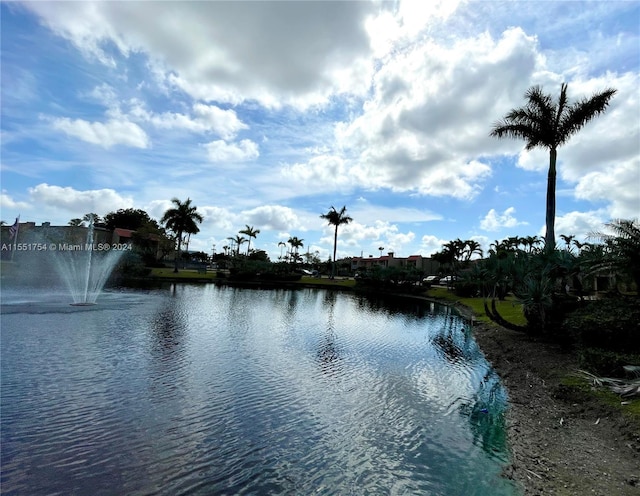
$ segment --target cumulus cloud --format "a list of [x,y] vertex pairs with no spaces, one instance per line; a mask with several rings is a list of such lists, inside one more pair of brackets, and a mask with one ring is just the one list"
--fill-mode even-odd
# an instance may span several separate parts
[[235,143],[228,143],[222,140],[217,140],[204,145],[208,153],[208,157],[211,162],[232,163],[247,161],[257,158],[259,155],[258,145],[251,140],[245,139]]
[[76,216],[89,212],[95,212],[101,215],[123,208],[131,208],[133,204],[133,200],[129,197],[123,196],[114,190],[110,189],[88,190],[83,191],[77,190],[71,187],[63,187],[41,183],[34,187],[28,189],[29,195],[32,201],[41,208],[45,209],[50,208],[60,209],[71,213]]
[[354,158],[349,174],[370,189],[385,187],[397,192],[416,191],[424,195],[449,196],[464,199],[474,198],[491,172],[490,166],[481,158],[493,144],[488,135],[490,127],[487,116],[500,114],[501,110],[507,107],[511,97],[524,91],[532,76],[542,63],[537,52],[537,41],[518,28],[507,30],[497,41],[486,33],[474,38],[458,40],[449,46],[428,41],[415,45],[388,60],[373,77],[373,96],[364,103],[362,115],[336,126],[336,139],[343,150]]
[[114,45],[125,57],[137,52],[146,52],[170,83],[200,100],[214,100],[236,103],[245,99],[253,99],[269,106],[287,102],[303,106],[325,101],[332,93],[346,89],[362,93],[366,91],[372,67],[366,60],[369,50],[369,39],[364,23],[366,16],[373,13],[376,6],[368,2],[161,2],[83,2],[77,4],[34,2],[27,5],[56,33],[68,39],[86,55],[110,66],[116,66],[116,61],[106,48]]
[[[576,236],[576,239],[584,241],[588,240],[590,233],[602,231],[604,224],[610,220],[605,211],[601,210],[594,210],[596,211],[582,212],[573,211],[557,217],[555,221],[556,243],[562,243],[561,234]],[[539,234],[542,238],[544,234],[544,227]]]
[[509,228],[525,224],[527,222],[521,222],[516,219],[514,215],[516,211],[514,207],[509,207],[501,214],[497,213],[495,209],[491,209],[481,221],[480,224],[481,229],[488,231],[498,231],[505,228]]
[[247,219],[247,224],[251,225],[260,226],[260,229],[280,231],[289,231],[297,229],[301,227],[301,223],[298,215],[292,208],[276,205],[263,205],[241,213],[242,217]]
[[195,103],[192,108],[192,116],[184,113],[170,112],[156,113],[148,111],[140,102],[136,102],[129,115],[137,120],[150,123],[157,128],[166,130],[181,129],[198,133],[214,133],[225,139],[232,139],[240,130],[247,129],[247,125],[240,120],[234,110],[230,109],[225,110],[215,105],[208,105],[200,103]]
[[14,200],[7,192],[3,190],[0,194],[0,207],[10,209],[31,209],[32,205],[28,202],[18,201]]
[[120,120],[112,119],[105,122],[91,122],[81,119],[57,118],[53,118],[51,122],[54,129],[59,130],[70,136],[76,137],[83,141],[100,146],[107,149],[117,145],[121,145],[136,148],[147,148],[149,145],[149,140],[144,130],[136,124],[125,119]]

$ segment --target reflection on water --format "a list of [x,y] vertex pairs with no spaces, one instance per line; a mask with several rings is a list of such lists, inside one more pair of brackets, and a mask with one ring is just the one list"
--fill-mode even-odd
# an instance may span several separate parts
[[498,475],[506,460],[503,416],[506,405],[505,391],[475,344],[466,322],[442,307],[419,301],[393,301],[315,290],[284,290],[262,291],[205,286],[172,285],[167,291],[108,293],[92,311],[58,310],[55,301],[3,301],[1,345],[2,494],[409,494],[512,495],[515,489]]

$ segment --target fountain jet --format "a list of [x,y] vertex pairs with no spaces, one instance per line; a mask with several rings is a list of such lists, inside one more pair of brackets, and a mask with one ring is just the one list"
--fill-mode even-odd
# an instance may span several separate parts
[[93,222],[90,222],[87,232],[86,243],[78,246],[78,249],[57,251],[54,256],[56,272],[65,283],[73,300],[72,305],[82,306],[95,304],[98,297],[109,277],[124,252],[120,250],[109,250],[110,246],[105,243],[98,245],[94,242],[94,229]]

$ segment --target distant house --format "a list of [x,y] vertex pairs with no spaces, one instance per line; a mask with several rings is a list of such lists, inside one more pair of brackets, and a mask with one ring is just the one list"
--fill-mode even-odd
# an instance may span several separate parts
[[369,271],[375,267],[386,268],[391,268],[393,267],[407,269],[414,269],[425,274],[437,274],[440,267],[438,262],[430,258],[419,255],[412,255],[406,258],[396,257],[394,252],[390,252],[386,255],[375,257],[356,257],[352,258],[351,265],[352,271],[356,272],[360,270],[364,270]]
[[120,228],[116,228],[113,230],[112,241],[110,241],[114,244],[127,244],[131,245],[133,242],[132,234],[136,232],[133,230]]

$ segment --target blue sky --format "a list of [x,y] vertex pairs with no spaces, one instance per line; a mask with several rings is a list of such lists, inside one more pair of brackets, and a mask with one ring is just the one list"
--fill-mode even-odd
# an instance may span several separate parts
[[556,233],[584,236],[612,218],[640,217],[640,2],[516,1],[445,1],[437,2],[202,2],[2,2],[1,7],[2,128],[1,219],[63,224],[90,211],[102,215],[123,208],[141,208],[158,220],[174,198],[190,198],[204,217],[200,233],[191,239],[190,249],[219,252],[246,224],[262,231],[251,244],[277,258],[279,242],[294,236],[303,239],[304,248],[326,259],[332,250],[333,231],[319,216],[331,207],[345,207],[353,222],[339,230],[338,256],[379,255],[378,246],[399,256],[430,255],[454,238],[478,240],[486,250],[491,242],[515,235],[544,235],[547,151],[524,152],[522,141],[489,138],[491,126],[510,109],[523,105],[526,88],[537,84],[555,96],[567,81],[571,100],[611,87],[618,90],[606,114],[591,122],[559,151]]

